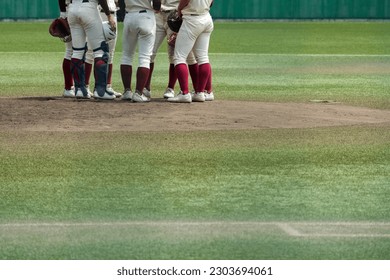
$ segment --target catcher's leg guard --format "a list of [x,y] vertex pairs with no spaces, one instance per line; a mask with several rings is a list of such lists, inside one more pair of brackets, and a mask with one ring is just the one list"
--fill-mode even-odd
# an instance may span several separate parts
[[[84,56],[82,59],[72,58],[71,61],[71,72],[74,80],[76,97],[79,98],[88,98],[92,97],[89,94],[87,89],[85,85],[85,73]],[[85,46],[84,50],[86,51],[87,48]]]
[[100,48],[93,50],[96,51],[102,49],[104,53],[102,57],[96,57],[94,61],[95,83],[95,97],[107,99],[112,99],[116,97],[111,93],[106,91],[107,83],[108,71],[108,67],[109,49],[108,45],[106,42],[102,42]]

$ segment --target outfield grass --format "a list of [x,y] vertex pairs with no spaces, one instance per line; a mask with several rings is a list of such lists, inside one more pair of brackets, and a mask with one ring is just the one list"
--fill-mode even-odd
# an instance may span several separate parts
[[[252,228],[223,225],[232,221],[245,222],[389,222],[390,212],[390,132],[387,126],[364,126],[299,129],[273,129],[245,131],[180,132],[170,133],[88,132],[22,132],[0,131],[1,186],[0,191],[0,259],[390,259],[389,238],[384,236],[370,237],[298,237],[289,235],[273,227]],[[215,90],[218,99],[289,102],[305,102],[315,99],[333,100],[357,106],[390,109],[388,94],[390,66],[388,23],[344,22],[271,22],[267,23],[216,23],[211,46]],[[0,97],[60,95],[62,86],[61,66],[64,45],[47,34],[48,22],[34,23],[0,23],[1,66]],[[153,84],[156,91],[164,89],[166,79],[166,59],[163,50],[159,55]],[[186,226],[186,222],[204,222],[219,221],[222,226]],[[114,71],[115,87],[120,89],[118,66]],[[136,222],[156,222],[156,225],[130,224]],[[119,66],[121,46],[114,60]],[[175,227],[169,221],[179,222]]]

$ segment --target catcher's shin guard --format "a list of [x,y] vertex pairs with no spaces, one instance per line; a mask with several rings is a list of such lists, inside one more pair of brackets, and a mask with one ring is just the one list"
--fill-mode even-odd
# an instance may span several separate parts
[[100,49],[104,52],[102,57],[99,57],[95,58],[94,63],[95,85],[95,90],[100,97],[103,97],[106,93],[107,82],[108,72],[108,67],[109,49],[108,45],[106,42],[102,42],[100,48],[98,49],[93,50],[96,51]]
[[[75,88],[76,97],[83,98],[90,98],[90,96],[86,87],[85,82],[85,63],[84,65],[85,52],[87,48],[87,46],[85,46],[84,51],[84,55],[82,59],[74,58],[71,59],[71,71],[74,82]],[[80,49],[73,48],[74,52],[76,50],[82,50]]]

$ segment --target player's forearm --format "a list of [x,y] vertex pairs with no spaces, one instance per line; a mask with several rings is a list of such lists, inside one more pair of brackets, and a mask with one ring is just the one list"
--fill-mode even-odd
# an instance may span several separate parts
[[66,12],[66,5],[65,0],[58,0],[59,7],[61,12]]
[[104,13],[108,16],[110,15],[110,11],[107,3],[107,0],[99,0],[99,3]]
[[180,0],[180,2],[178,8],[179,14],[181,14],[181,11],[189,4],[190,0]]

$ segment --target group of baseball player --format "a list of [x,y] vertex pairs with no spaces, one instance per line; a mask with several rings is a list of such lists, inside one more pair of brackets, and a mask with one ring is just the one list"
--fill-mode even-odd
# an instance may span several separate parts
[[[151,98],[151,83],[155,59],[159,48],[163,42],[171,41],[168,45],[169,70],[168,84],[163,96],[169,102],[185,103],[211,101],[215,99],[212,90],[212,73],[208,53],[210,38],[213,28],[213,23],[209,10],[214,0],[58,0],[62,18],[66,18],[69,24],[71,36],[71,41],[65,43],[66,49],[62,66],[65,85],[63,96],[81,99],[92,99],[113,100],[117,98],[134,102],[149,102]],[[124,6],[126,12],[123,23],[123,44],[120,70],[123,87],[123,94],[114,90],[112,85],[113,60],[117,38],[117,18],[116,13],[120,4]],[[182,21],[181,27],[177,33],[171,30],[167,23],[168,15],[176,10]],[[132,87],[133,60],[138,46],[138,64],[134,91]],[[93,70],[95,80],[94,87],[90,87],[90,78]],[[175,95],[174,89],[177,80],[181,90]],[[189,76],[191,76],[193,91],[189,88]]]

